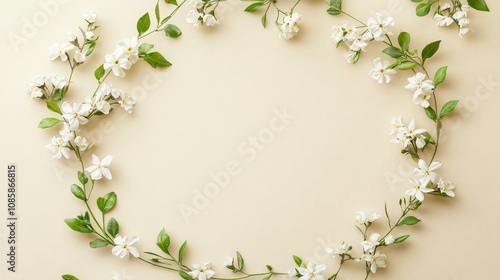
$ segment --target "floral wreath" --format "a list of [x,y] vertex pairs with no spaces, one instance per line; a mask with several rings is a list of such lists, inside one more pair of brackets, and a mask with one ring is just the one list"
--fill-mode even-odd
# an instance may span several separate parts
[[[95,34],[98,28],[96,24],[97,13],[88,10],[83,15],[87,25],[86,29],[80,28],[82,38],[69,31],[67,42],[52,45],[49,49],[49,59],[67,62],[70,68],[69,79],[58,73],[48,78],[41,75],[35,77],[28,83],[28,91],[32,98],[44,100],[48,109],[59,116],[41,119],[39,127],[44,129],[62,125],[58,136],[54,136],[47,146],[55,159],[76,157],[81,165],[77,175],[78,182],[71,185],[70,192],[85,205],[86,210],[75,218],[66,219],[65,223],[73,230],[82,233],[95,235],[96,239],[90,242],[90,248],[112,247],[111,253],[121,258],[132,256],[152,266],[176,272],[185,280],[228,279],[236,280],[257,277],[267,280],[274,276],[285,275],[303,280],[324,280],[325,264],[305,263],[299,256],[292,256],[296,266],[285,272],[277,272],[268,264],[264,272],[250,273],[244,269],[245,260],[239,251],[234,257],[226,257],[222,265],[237,275],[232,278],[217,278],[209,262],[202,265],[194,263],[191,267],[184,263],[187,241],[175,253],[170,250],[171,238],[163,228],[158,235],[156,244],[160,252],[140,252],[134,246],[139,237],[119,235],[119,222],[108,215],[118,201],[115,191],[95,199],[95,207],[90,205],[94,188],[102,178],[112,179],[110,167],[113,158],[110,154],[102,158],[92,153],[90,165],[86,153],[92,145],[81,133],[80,128],[91,120],[110,114],[117,106],[130,113],[137,102],[133,96],[104,82],[112,74],[123,79],[126,70],[142,59],[154,68],[172,65],[159,52],[153,51],[155,45],[139,41],[154,33],[163,31],[167,37],[178,38],[182,33],[180,28],[168,22],[187,1],[165,0],[166,5],[173,7],[168,16],[162,18],[158,0],[154,12],[157,26],[152,28],[150,13],[144,14],[137,22],[137,36],[121,40],[114,51],[106,54],[104,58],[105,62],[95,70],[94,75],[97,85],[93,93],[82,102],[70,104],[65,98],[71,85],[74,72],[93,52],[100,37]],[[411,36],[406,32],[402,32],[395,38],[390,29],[395,23],[392,17],[379,13],[363,22],[342,10],[342,0],[329,0],[327,12],[332,15],[343,14],[353,19],[354,23],[346,22],[339,26],[333,26],[331,38],[338,48],[345,46],[348,50],[344,57],[350,63],[356,63],[371,42],[379,42],[388,46],[382,52],[392,58],[392,62],[376,58],[370,76],[379,83],[389,83],[398,70],[408,70],[412,73],[405,88],[412,93],[412,103],[422,107],[427,117],[435,123],[433,135],[425,129],[417,128],[414,119],[407,126],[401,117],[392,120],[391,141],[399,146],[402,154],[410,156],[415,163],[414,177],[410,179],[411,187],[399,201],[401,212],[396,219],[392,219],[385,207],[388,229],[385,233],[370,232],[370,226],[382,216],[372,211],[361,211],[356,215],[357,228],[362,236],[361,246],[362,254],[356,256],[353,252],[354,245],[343,242],[324,250],[338,259],[337,269],[327,279],[337,279],[344,264],[350,261],[361,263],[367,279],[380,268],[385,268],[387,257],[380,249],[407,241],[410,235],[394,236],[395,229],[420,223],[419,219],[409,214],[421,207],[426,195],[454,197],[455,184],[440,177],[436,171],[442,164],[435,160],[440,142],[441,120],[454,110],[459,100],[450,100],[440,107],[436,94],[438,86],[446,80],[447,66],[439,68],[432,76],[427,67],[426,61],[435,55],[440,46],[440,41],[431,42],[420,51],[410,51]],[[410,0],[417,3],[416,12],[417,16],[426,16],[433,9],[433,17],[439,26],[457,26],[461,38],[471,30],[468,14],[471,8],[482,11],[488,11],[488,7],[484,0],[468,0],[466,5],[457,0],[425,2],[421,0]],[[245,12],[265,10],[261,18],[262,25],[266,28],[268,12],[276,10],[275,24],[281,38],[288,40],[298,35],[301,16],[296,10],[299,0],[287,11],[280,10],[275,0],[251,0],[252,4],[246,7]],[[212,26],[219,24],[216,10],[222,0],[190,0],[188,4],[194,6],[187,14],[187,21],[197,28],[201,25]],[[73,280],[78,278],[67,273],[62,279]],[[424,150],[432,150],[424,155]]]

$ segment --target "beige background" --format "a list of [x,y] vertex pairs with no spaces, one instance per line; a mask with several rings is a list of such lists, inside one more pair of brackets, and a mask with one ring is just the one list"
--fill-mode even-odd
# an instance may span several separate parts
[[[407,121],[416,118],[418,127],[432,128],[419,106],[412,105],[410,92],[404,89],[409,72],[401,72],[391,85],[379,85],[367,75],[382,46],[375,44],[369,46],[358,65],[348,65],[329,38],[331,27],[348,18],[327,16],[323,0],[302,2],[297,10],[304,15],[299,36],[293,41],[280,40],[275,27],[260,28],[260,16],[241,12],[245,4],[230,2],[223,5],[222,23],[215,28],[194,28],[185,23],[186,7],[173,20],[185,33],[176,41],[159,35],[148,38],[175,66],[155,73],[142,61],[129,71],[125,80],[110,79],[115,86],[136,94],[139,102],[132,116],[118,111],[109,118],[85,127],[88,136],[97,140],[93,153],[114,156],[112,167],[114,179],[98,186],[96,193],[101,195],[112,190],[118,192],[119,204],[112,214],[121,224],[121,234],[140,236],[137,247],[142,251],[153,250],[157,234],[164,226],[173,238],[173,248],[178,248],[185,238],[189,241],[187,263],[211,261],[218,277],[228,275],[222,265],[223,258],[239,250],[245,257],[249,271],[261,271],[265,264],[271,264],[280,272],[293,267],[292,254],[329,265],[331,273],[336,263],[323,255],[322,246],[343,241],[358,246],[359,238],[353,218],[360,209],[382,212],[385,201],[394,217],[397,213],[397,201],[408,187],[408,161],[389,140],[390,119],[402,114]],[[0,220],[5,223],[6,166],[10,163],[18,164],[19,188],[18,273],[7,273],[4,260],[0,266],[0,279],[59,279],[60,274],[71,273],[83,279],[110,279],[117,272],[126,280],[176,278],[174,274],[149,267],[138,261],[119,259],[111,255],[110,248],[94,250],[88,248],[89,237],[70,231],[62,221],[81,212],[84,207],[69,193],[69,186],[76,181],[74,163],[53,160],[45,146],[57,130],[42,131],[36,127],[41,118],[52,115],[42,103],[33,101],[24,92],[25,83],[37,74],[68,73],[65,64],[48,61],[45,51],[53,43],[65,40],[67,31],[77,32],[77,25],[84,26],[80,13],[89,8],[98,11],[101,39],[95,55],[75,74],[73,100],[80,100],[95,87],[91,73],[120,39],[135,34],[135,21],[146,11],[153,11],[154,1],[1,1],[0,17],[3,89],[0,113],[2,136],[0,152]],[[430,17],[420,19],[414,16],[415,4],[404,0],[375,1],[347,1],[344,8],[364,20],[381,9],[394,15],[397,23],[394,33],[404,30],[412,33],[412,47],[421,49],[427,42],[442,39],[443,44],[436,58],[429,61],[431,72],[444,65],[449,65],[448,79],[439,92],[440,103],[450,99],[462,99],[456,113],[444,122],[444,142],[436,159],[444,163],[439,174],[457,184],[457,196],[454,200],[428,198],[416,215],[424,222],[415,227],[399,229],[398,234],[412,234],[404,245],[383,249],[388,257],[388,266],[370,279],[437,279],[441,280],[498,279],[499,190],[498,185],[500,118],[500,79],[497,31],[500,3],[489,0],[492,13],[470,12],[474,32],[462,40],[453,28],[438,28]],[[191,205],[196,192],[212,181],[209,172],[221,172],[229,161],[239,162],[241,172],[187,223],[178,210],[181,205]],[[276,111],[285,109],[295,117],[251,160],[237,148],[268,127]],[[361,279],[360,266],[350,265],[340,279]],[[4,225],[0,229],[0,259],[5,260],[7,230]],[[9,41],[9,36],[21,36],[25,40],[18,47]],[[30,33],[22,30],[26,21],[38,23]],[[55,3],[50,10],[43,10],[44,3]],[[385,230],[383,220],[376,229]]]

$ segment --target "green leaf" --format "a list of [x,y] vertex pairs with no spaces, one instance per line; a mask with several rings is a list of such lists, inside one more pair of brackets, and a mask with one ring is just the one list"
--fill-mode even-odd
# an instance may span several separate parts
[[92,241],[89,244],[90,247],[93,248],[99,248],[104,247],[108,245],[109,245],[108,241],[101,239],[96,239]]
[[271,273],[273,271],[273,267],[269,265],[266,265],[266,267]]
[[405,55],[404,54],[400,49],[399,49],[395,47],[391,46],[383,50],[383,54],[384,53],[388,55],[393,58],[398,58]]
[[236,254],[237,252],[237,257],[238,271],[242,271],[244,267],[244,260],[241,254],[237,251]]
[[268,12],[264,13],[261,19],[262,26],[265,28],[266,27],[267,17],[267,13]]
[[409,33],[405,32],[401,32],[398,36],[398,42],[402,50],[405,52],[409,50],[410,40],[411,42],[411,37]]
[[422,134],[424,137],[426,142],[434,145],[436,144],[434,140],[431,135],[427,132],[423,132]]
[[119,232],[119,225],[117,221],[113,218],[110,218],[107,225],[107,230],[108,232],[113,238],[117,236]]
[[140,45],[138,49],[139,55],[142,56],[146,54],[151,51],[154,47],[154,44],[144,43]]
[[53,100],[62,100],[63,96],[63,90],[61,89],[56,89],[54,92],[54,93],[52,97]]
[[302,263],[302,259],[300,257],[293,255],[294,262],[300,267]]
[[38,126],[40,128],[44,129],[52,127],[57,124],[63,121],[59,120],[61,119],[51,118],[45,118],[41,120]]
[[115,205],[117,200],[117,196],[116,193],[112,192],[110,192],[103,197],[99,197],[97,200],[97,205],[99,209],[103,214],[109,212]]
[[65,219],[64,221],[69,227],[75,231],[82,233],[93,233],[94,231],[90,228],[88,226],[84,221],[79,219],[72,218],[70,219]]
[[151,52],[153,53],[149,53],[144,56],[143,59],[150,64],[153,68],[169,66],[172,64],[166,60],[160,53],[156,52]]
[[174,4],[172,5],[178,6],[178,4],[176,0],[165,0],[165,3],[170,4]]
[[399,63],[398,63],[396,67],[399,69],[403,70],[407,70],[411,69],[419,64],[416,63],[411,61],[403,61]]
[[179,37],[182,33],[182,31],[175,25],[171,24],[167,24],[164,29],[166,36],[173,38],[175,38]]
[[104,76],[105,72],[103,64],[101,65],[95,70],[94,75],[97,80],[100,81],[100,79]]
[[331,15],[337,15],[341,14],[342,2],[342,0],[330,0],[330,6],[327,10],[327,13]]
[[447,66],[446,66],[439,68],[436,73],[434,77],[434,84],[436,87],[444,81],[446,77],[447,71]]
[[51,111],[59,114],[62,115],[62,113],[59,107],[56,102],[55,102],[51,100],[47,100],[46,102],[47,108]]
[[264,2],[257,2],[255,3],[254,3],[245,8],[244,12],[254,12],[258,10],[258,9],[264,5]]
[[169,254],[170,254],[168,248],[170,244],[170,238],[168,234],[166,233],[165,229],[162,229],[157,238],[157,242],[156,244],[164,253]]
[[272,276],[272,274],[269,274],[269,275],[262,279],[263,280],[269,280]]
[[95,49],[96,43],[97,42],[92,42],[91,44],[90,42],[87,52],[85,54],[86,57],[91,55]]
[[180,249],[179,248],[178,259],[179,263],[183,263],[182,262],[185,252],[187,245],[187,239],[182,245]]
[[426,3],[420,3],[416,8],[416,15],[420,17],[428,15],[430,11],[432,4]]
[[62,279],[65,280],[79,280],[78,278],[72,275],[66,274],[67,275],[62,275]]
[[454,110],[459,101],[460,100],[451,100],[453,101],[449,101],[441,108],[440,117],[441,118],[450,113]]
[[415,3],[419,3],[423,1],[424,0],[410,0]]
[[71,187],[71,191],[74,195],[74,196],[83,201],[87,201],[86,196],[82,188],[79,186],[75,184],[72,184]]
[[181,277],[186,280],[193,280],[193,278],[188,274],[182,270],[179,270],[178,272]]
[[485,1],[486,0],[467,0],[468,4],[473,8],[480,11],[490,11]]
[[406,239],[410,237],[410,235],[404,235],[402,236],[401,236],[395,239],[394,243],[396,244],[397,243],[401,243],[405,241]]
[[160,13],[159,4],[159,0],[158,0],[156,5],[155,8],[155,17],[158,24],[159,26],[160,20]]
[[88,176],[86,176],[83,172],[79,171],[78,172],[78,178],[79,182],[83,185],[87,184],[88,180]]
[[151,24],[150,19],[149,13],[146,13],[138,20],[137,24],[137,28],[138,34],[139,36],[143,34],[149,30]]
[[427,116],[427,117],[435,122],[437,121],[437,118],[435,110],[431,107],[430,106],[424,109]]
[[421,220],[413,216],[407,216],[397,224],[397,226],[408,225],[414,225],[420,222]]
[[441,41],[440,40],[427,44],[422,51],[422,57],[424,63],[425,61],[425,60],[432,57],[438,50],[440,46]]

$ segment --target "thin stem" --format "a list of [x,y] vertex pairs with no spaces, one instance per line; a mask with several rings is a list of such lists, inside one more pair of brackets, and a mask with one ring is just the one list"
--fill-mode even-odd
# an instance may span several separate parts
[[155,263],[147,260],[141,257],[138,258],[138,259],[146,263],[154,266],[157,267],[169,270],[178,272],[179,270],[174,268],[166,267]]

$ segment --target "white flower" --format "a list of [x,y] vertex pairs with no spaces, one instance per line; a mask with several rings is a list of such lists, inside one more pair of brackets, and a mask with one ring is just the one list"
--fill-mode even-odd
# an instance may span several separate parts
[[390,27],[394,26],[395,22],[393,18],[389,16],[385,16],[381,13],[376,13],[376,18],[370,17],[367,22],[369,32],[373,34],[373,38],[377,41],[383,41],[385,35],[392,35],[392,34],[388,29],[388,27]]
[[210,263],[206,263],[202,266],[196,263],[193,263],[192,267],[195,269],[190,272],[187,273],[194,279],[198,278],[198,280],[203,280],[210,279],[215,273],[214,271],[210,269],[211,264]]
[[449,16],[445,16],[437,13],[434,15],[434,19],[438,21],[438,23],[437,25],[441,27],[445,26],[449,26],[455,21]]
[[335,246],[327,248],[325,248],[325,252],[328,254],[333,256],[334,257],[338,255],[346,254],[349,248],[347,244],[344,242],[340,244],[336,244]]
[[85,117],[89,112],[91,108],[92,107],[88,104],[74,103],[72,107],[69,102],[64,102],[62,105],[62,111],[63,115],[62,116],[69,124],[71,128],[71,130],[76,131],[78,128],[80,124],[86,124],[89,120]]
[[297,269],[293,268],[291,268],[288,272],[288,276],[291,278],[296,277],[297,275]]
[[358,29],[353,35],[354,40],[352,40],[350,47],[349,45],[350,50],[355,52],[360,51],[366,51],[366,46],[368,45],[368,41],[370,41],[373,37],[371,33],[369,32],[365,32],[360,29]]
[[427,184],[423,184],[425,183],[420,179],[418,180],[414,178],[410,178],[410,182],[414,185],[414,188],[407,190],[405,194],[416,198],[417,200],[422,201],[424,200],[424,193],[428,193],[433,191],[433,189],[427,188]]
[[139,257],[139,252],[135,247],[131,246],[133,245],[140,239],[137,237],[133,236],[127,237],[129,236],[122,237],[118,234],[114,239],[115,246],[114,246],[112,250],[112,254],[121,258],[129,257],[129,253],[130,254],[137,258]]
[[192,24],[194,27],[198,28],[202,22],[203,17],[203,13],[200,13],[196,10],[190,10],[187,15],[186,22]]
[[60,134],[62,139],[67,142],[72,140],[74,136],[74,132],[71,129],[69,124],[65,122],[64,124],[64,128],[58,133]]
[[111,69],[114,75],[122,78],[125,77],[125,73],[122,69],[130,69],[130,68],[132,64],[128,59],[126,53],[122,52],[114,52],[112,53],[107,53],[105,56],[105,62],[103,66],[105,70],[107,70]]
[[469,25],[470,24],[470,20],[467,18],[463,18],[459,20],[458,23],[459,27],[462,28],[463,28]]
[[311,262],[309,262],[307,266],[307,268],[301,267],[300,266],[297,270],[302,276],[298,279],[301,280],[324,280],[324,278],[321,274],[326,270],[326,265],[317,265]]
[[85,170],[90,173],[91,173],[91,179],[94,180],[98,180],[102,178],[102,176],[106,177],[106,178],[111,180],[112,179],[112,175],[110,171],[107,167],[111,164],[113,157],[109,155],[105,157],[102,161],[97,156],[93,154],[92,157],[92,163],[93,165],[86,168]]
[[193,5],[193,8],[194,6],[197,10],[198,9],[202,8],[204,4],[203,0],[190,0],[188,4]]
[[434,86],[432,81],[428,79],[426,81],[426,76],[424,73],[418,72],[415,76],[408,78],[408,80],[409,84],[405,86],[405,88],[419,94],[422,93],[426,93],[433,90]]
[[356,223],[357,221],[360,225],[372,223],[376,220],[380,218],[380,214],[377,213],[373,211],[359,211],[356,217]]
[[336,43],[344,39],[344,29],[340,26],[333,26],[332,28],[332,32],[331,39]]
[[436,183],[439,177],[439,175],[435,172],[434,171],[440,167],[441,167],[441,163],[439,162],[433,162],[428,166],[424,160],[420,159],[419,160],[417,166],[419,167],[415,168],[414,173],[418,178],[422,180],[423,185],[427,185],[429,182]]
[[408,127],[401,130],[405,135],[407,137],[411,139],[412,140],[418,135],[423,133],[426,132],[426,129],[415,129],[415,122],[413,118],[412,120],[408,126]]
[[205,14],[203,17],[203,24],[207,26],[214,26],[219,23],[217,19],[211,14]]
[[88,40],[92,40],[95,34],[93,33],[95,32],[90,31],[86,31],[85,34],[85,38]]
[[55,89],[62,89],[67,83],[62,75],[58,73],[55,73],[51,78],[51,82]]
[[136,103],[136,99],[131,95],[127,93],[122,93],[121,96],[122,99],[119,102],[120,106],[125,109],[128,113],[131,113],[133,109],[133,107]]
[[344,29],[345,35],[344,35],[346,40],[347,39],[348,41],[352,41],[356,39],[356,35],[357,31],[358,30],[354,24],[350,23],[344,22],[342,28]]
[[460,37],[464,37],[466,34],[470,32],[470,29],[468,28],[461,28],[460,27],[459,32]]
[[455,191],[455,187],[454,184],[448,181],[440,179],[437,184],[437,186],[441,192],[441,193],[445,193],[446,195],[450,197],[454,197],[455,196],[454,189]]
[[42,88],[45,87],[46,82],[47,78],[41,75],[36,75],[32,80],[28,82],[27,92],[31,94],[31,98],[40,98],[44,95],[43,94]]
[[376,252],[375,255],[369,254],[367,254],[363,255],[362,259],[369,263],[371,272],[374,273],[376,273],[378,267],[385,268],[386,266],[386,262],[387,258],[385,254],[380,254],[380,252]]
[[376,247],[380,244],[378,240],[380,238],[380,234],[376,233],[372,233],[369,238],[369,239],[362,242],[361,243],[364,252],[369,252],[373,253]]
[[390,245],[394,243],[395,241],[395,237],[391,234],[390,234],[384,238],[384,242],[386,245]]
[[351,51],[350,51],[344,55],[344,56],[348,63],[354,63],[355,58],[357,54],[357,52]]
[[397,118],[392,119],[391,123],[392,127],[391,130],[391,134],[389,135],[394,135],[400,132],[401,132],[401,130],[405,128],[405,126],[403,122],[402,116],[400,116],[396,119]]
[[445,5],[440,6],[440,11],[443,11],[451,9],[451,5],[448,3],[443,4]]
[[287,40],[292,38],[297,35],[299,31],[298,24],[301,20],[301,15],[298,13],[296,13],[295,12],[291,15],[287,15],[284,19],[284,23],[280,26],[280,38],[283,38]]
[[62,156],[63,156],[68,159],[69,159],[69,154],[70,150],[67,146],[67,141],[64,141],[62,138],[58,137],[60,138],[53,137],[50,144],[46,145],[46,147],[53,153],[53,157],[54,159],[58,159]]
[[78,148],[82,151],[86,150],[88,148],[88,144],[86,138],[79,136],[77,136],[74,141]]
[[127,38],[122,39],[118,44],[117,49],[118,52],[123,52],[127,54],[128,59],[132,64],[136,63],[139,57],[138,56],[138,48],[139,44],[138,39],[137,37],[132,37],[131,39]]
[[74,59],[76,63],[80,64],[84,62],[86,58],[85,54],[82,53],[78,50],[76,50],[74,55]]
[[67,34],[68,41],[71,42],[76,41],[77,39],[74,33],[70,31],[68,31]]
[[122,90],[118,89],[112,89],[110,93],[114,99],[118,99],[119,98],[122,96],[123,96],[124,92]]
[[426,92],[415,92],[413,97],[412,101],[414,104],[422,106],[424,108],[428,108],[430,105],[429,101],[432,95]]
[[416,139],[416,145],[418,149],[422,149],[426,144],[425,138],[421,135],[419,135]]
[[223,264],[226,268],[227,267],[233,266],[234,260],[233,258],[228,256],[229,257],[225,257],[224,260]]
[[50,47],[48,51],[50,60],[54,60],[59,57],[60,57],[62,61],[66,61],[68,58],[67,54],[69,50],[70,50],[74,49],[74,45],[71,44],[67,42],[63,42],[65,43],[57,44],[59,43],[54,44]]
[[114,89],[112,89],[112,85],[107,83],[103,83],[99,89],[99,93],[101,97],[103,99],[110,95]]
[[82,14],[83,18],[89,23],[93,23],[95,22],[97,18],[97,14],[96,12],[91,10],[88,10],[83,13]]
[[374,67],[369,73],[372,78],[378,81],[379,84],[383,83],[385,78],[385,83],[389,83],[391,79],[390,75],[396,74],[398,72],[390,67],[389,69],[390,63],[391,62],[387,61],[381,62],[380,57],[374,60]]

